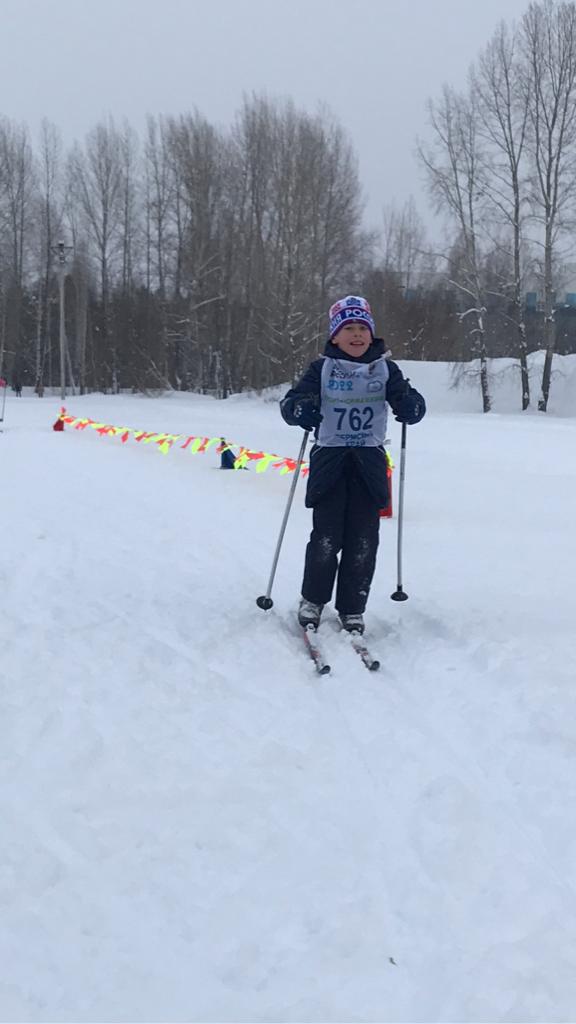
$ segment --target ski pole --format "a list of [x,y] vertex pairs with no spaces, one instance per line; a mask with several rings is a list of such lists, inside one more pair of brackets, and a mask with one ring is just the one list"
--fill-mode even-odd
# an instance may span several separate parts
[[403,422],[401,436],[401,447],[400,470],[398,522],[397,539],[397,589],[390,596],[393,601],[404,601],[408,599],[408,595],[404,592],[402,584],[402,545],[403,523],[404,488],[406,443],[407,425]]
[[3,393],[2,411],[2,415],[0,417],[0,422],[4,422],[4,416],[6,400],[7,382],[0,377],[0,389]]
[[269,610],[273,605],[271,594],[274,579],[280,552],[289,515],[304,456],[306,445],[311,431],[305,430],[292,482],[276,548],[267,590],[265,595],[259,596],[256,600],[257,606],[264,610]]

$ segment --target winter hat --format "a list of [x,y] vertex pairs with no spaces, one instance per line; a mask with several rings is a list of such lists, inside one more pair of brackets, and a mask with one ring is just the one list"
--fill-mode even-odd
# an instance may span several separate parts
[[365,298],[350,295],[334,303],[329,310],[329,339],[330,341],[345,323],[362,323],[369,327],[372,337],[374,337],[375,325],[370,306]]

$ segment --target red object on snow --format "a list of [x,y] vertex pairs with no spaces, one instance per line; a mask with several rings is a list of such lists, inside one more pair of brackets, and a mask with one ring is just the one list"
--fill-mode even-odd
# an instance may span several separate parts
[[56,431],[64,431],[64,421],[60,418],[58,418],[55,422],[53,426],[53,430]]

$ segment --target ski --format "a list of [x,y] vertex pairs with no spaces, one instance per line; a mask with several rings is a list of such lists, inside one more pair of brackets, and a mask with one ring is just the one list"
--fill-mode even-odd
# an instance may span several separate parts
[[324,659],[316,634],[316,628],[311,624],[302,629],[303,637],[308,653],[314,664],[317,673],[320,675],[328,674],[331,670],[330,666]]
[[352,631],[348,632],[344,631],[349,639],[350,646],[361,659],[363,663],[369,671],[377,671],[380,667],[380,661],[372,655],[363,638],[362,634],[357,631]]
[[[310,623],[307,627],[302,627],[302,633],[308,654],[314,664],[316,671],[320,676],[331,672],[331,667],[326,661],[318,638],[317,629]],[[380,661],[374,657],[365,642],[361,633],[357,631],[349,631],[341,630],[342,635],[354,652],[359,656],[366,668],[370,671],[377,671],[380,667]]]

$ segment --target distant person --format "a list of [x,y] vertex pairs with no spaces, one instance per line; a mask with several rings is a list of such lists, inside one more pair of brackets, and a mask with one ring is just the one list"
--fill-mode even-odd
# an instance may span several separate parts
[[222,447],[220,469],[227,470],[234,470],[235,466],[236,457],[230,447],[228,447],[228,443],[222,436],[221,441]]
[[298,619],[301,627],[318,627],[324,605],[330,601],[337,576],[335,603],[342,627],[348,631],[364,633],[364,613],[375,568],[379,537],[380,511],[388,502],[387,462],[385,448],[388,403],[400,423],[417,424],[426,413],[425,399],[407,382],[396,363],[386,358],[384,341],[374,337],[375,326],[369,304],[363,297],[347,296],[332,305],[329,311],[329,334],[323,356],[313,361],[295,386],[288,391],[281,403],[281,413],[286,422],[315,432],[315,443],[311,451],[305,506],[313,509],[313,529],[307,546]]
[[237,468],[248,472],[248,466],[244,466],[236,467],[236,456],[226,439],[222,437],[221,442],[223,449],[221,452],[221,460],[220,469],[225,470],[236,470]]
[[16,397],[22,397],[22,385],[19,379],[15,378],[13,382],[12,388],[15,393]]

